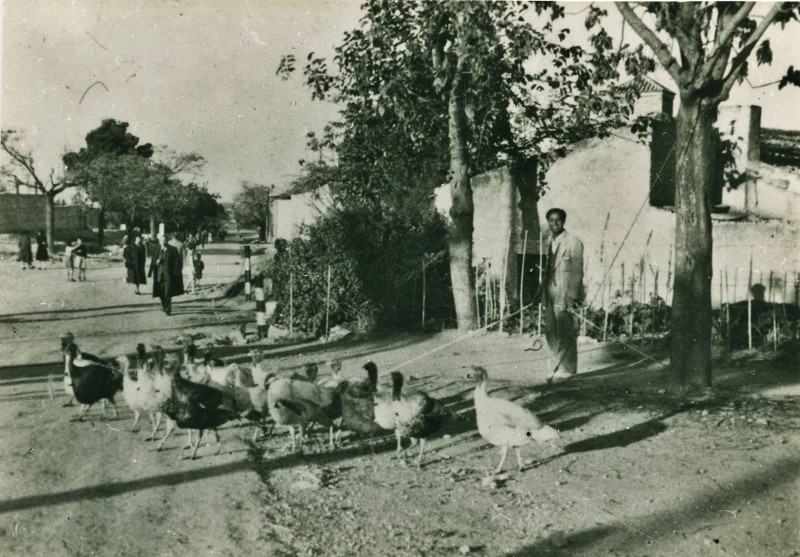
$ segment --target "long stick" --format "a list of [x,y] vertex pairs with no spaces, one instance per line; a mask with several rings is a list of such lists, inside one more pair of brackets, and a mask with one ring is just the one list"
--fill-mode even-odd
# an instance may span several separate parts
[[639,276],[640,284],[641,296],[640,300],[643,305],[646,301],[646,279],[645,258],[643,255],[640,261],[640,278]]
[[787,299],[788,277],[788,271],[785,271],[784,278],[784,286],[783,290],[782,303],[784,304],[788,304]]
[[490,289],[490,264],[488,260],[487,260],[484,272],[484,277],[485,295],[484,326],[488,327],[489,322],[490,310],[490,298],[491,294]]
[[634,301],[635,293],[636,273],[635,266],[632,271],[631,282],[631,288],[630,292],[631,302],[630,325],[630,329],[629,334],[631,339],[633,339],[633,330],[635,315],[635,308]]
[[723,316],[724,307],[723,306],[723,272],[724,271],[720,270],[719,279],[719,322],[720,332],[722,332]]
[[773,289],[773,272],[771,269],[769,277],[769,301],[772,308],[772,318],[773,346],[773,350],[777,351],[778,334],[776,317],[774,300]]
[[426,295],[426,273],[425,262],[423,258],[422,267],[422,320],[421,324],[423,332],[424,331],[425,325],[425,317]]
[[[610,219],[610,212],[607,212],[606,218],[604,224],[599,251],[599,265],[602,273],[600,285],[601,291],[601,307],[605,308],[605,282],[609,276],[606,272],[605,263],[605,241]],[[584,275],[588,277],[588,274]]]
[[331,267],[332,266],[328,265],[327,274],[327,283],[326,306],[326,339],[328,339],[330,330],[329,325],[329,316],[330,302],[331,280]]
[[748,349],[752,351],[752,298],[751,294],[753,266],[753,261],[752,250],[751,250],[749,267],[748,282],[747,300],[748,304],[747,306],[748,314]]
[[522,255],[520,279],[519,295],[520,311],[520,335],[524,334],[523,333],[524,301],[524,297],[523,295],[524,291],[523,286],[524,286],[525,264],[527,246],[528,230],[525,229]]
[[503,332],[504,319],[505,315],[506,295],[506,287],[507,273],[509,262],[509,256],[511,239],[513,228],[510,227],[509,231],[504,260],[503,275],[503,280],[499,290],[500,316],[499,331]]
[[673,269],[672,265],[673,257],[673,246],[674,245],[670,244],[667,269],[667,275],[665,295],[665,300],[667,305],[671,305],[672,301],[670,295],[673,291],[672,285],[673,275]]
[[660,269],[657,265],[655,272],[654,273],[654,295],[657,299],[659,296],[659,281]]
[[[539,243],[539,267],[538,280],[539,288],[542,289],[542,297],[544,294],[542,282],[543,278],[543,234],[540,226]],[[541,296],[538,305],[537,330],[537,335],[541,337],[542,311],[542,302]]]
[[725,327],[727,342],[727,346],[729,350],[731,345],[730,324],[730,301],[729,280],[728,269],[726,265],[725,270],[725,297],[726,301],[725,310]]
[[478,328],[482,327],[481,326],[480,304],[479,295],[479,265],[476,265],[475,270],[475,290],[476,310],[477,314]]
[[290,337],[293,336],[293,271],[290,272],[289,291],[289,323]]
[[[609,307],[613,301],[611,300],[613,287],[612,285],[610,279],[607,286],[604,285],[604,298],[605,296],[605,290],[608,289],[608,296],[604,304],[604,310],[603,335],[603,341],[605,342],[607,339],[607,333],[609,313]],[[609,276],[611,270],[609,268]]]

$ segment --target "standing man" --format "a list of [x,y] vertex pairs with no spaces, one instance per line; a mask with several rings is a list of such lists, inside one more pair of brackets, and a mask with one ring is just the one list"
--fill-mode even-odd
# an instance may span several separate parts
[[584,299],[583,272],[583,244],[577,237],[564,230],[567,212],[558,208],[551,208],[546,214],[549,229],[551,233],[546,270],[543,280],[542,291],[546,322],[546,340],[555,360],[554,380],[563,380],[573,377],[577,372],[577,337],[579,329],[575,312]]
[[153,297],[159,297],[161,301],[163,310],[166,315],[170,315],[172,308],[171,303],[173,297],[184,294],[181,259],[179,251],[172,245],[167,242],[166,236],[162,233],[158,235],[159,244],[155,251],[147,276],[153,276]]
[[82,240],[79,236],[75,241],[75,245],[72,250],[73,263],[78,272],[78,282],[86,281],[86,260],[88,256],[88,252],[87,247],[83,244]]
[[31,245],[31,240],[28,232],[24,232],[19,236],[18,243],[18,250],[19,248],[18,258],[22,265],[22,269],[25,270],[29,268],[33,269],[33,259]]

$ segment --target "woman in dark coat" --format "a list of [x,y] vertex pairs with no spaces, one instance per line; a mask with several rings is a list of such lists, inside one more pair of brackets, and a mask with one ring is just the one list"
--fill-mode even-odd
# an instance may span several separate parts
[[146,249],[142,242],[142,237],[137,235],[132,244],[128,244],[123,250],[123,255],[127,272],[127,283],[135,285],[135,289],[136,294],[140,294],[139,285],[147,284],[145,271],[146,255]]
[[48,249],[48,245],[46,237],[44,231],[40,230],[37,235],[36,238],[37,247],[36,254],[37,267],[40,269],[44,269],[46,263],[49,259]]
[[24,270],[32,266],[32,259],[33,261],[31,246],[31,240],[29,235],[27,232],[23,232],[20,236],[18,242],[18,258],[22,265],[22,269]]

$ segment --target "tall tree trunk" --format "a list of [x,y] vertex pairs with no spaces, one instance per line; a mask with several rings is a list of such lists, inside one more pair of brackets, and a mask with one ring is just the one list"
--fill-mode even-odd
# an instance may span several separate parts
[[49,251],[52,254],[54,248],[55,212],[55,194],[48,192],[45,195],[45,202],[46,200],[45,211],[46,237]]
[[476,327],[476,307],[473,295],[472,256],[473,222],[474,208],[472,195],[469,158],[466,141],[466,131],[467,127],[461,79],[456,77],[448,95],[450,165],[452,206],[450,210],[452,221],[448,237],[448,247],[452,288],[456,313],[458,330],[467,330]]
[[105,216],[105,208],[101,207],[98,213],[97,222],[98,228],[98,232],[97,237],[99,246],[102,248],[104,241]]
[[675,237],[676,253],[671,332],[671,363],[681,387],[689,390],[711,387],[711,338],[712,318],[711,313],[712,235],[710,194],[713,182],[714,140],[714,122],[716,118],[716,107],[709,109],[696,100],[682,98],[677,121],[677,145],[682,146],[677,154],[676,185],[676,222]]
[[156,220],[155,216],[151,215],[149,219],[150,233],[152,235],[156,235],[157,233]]

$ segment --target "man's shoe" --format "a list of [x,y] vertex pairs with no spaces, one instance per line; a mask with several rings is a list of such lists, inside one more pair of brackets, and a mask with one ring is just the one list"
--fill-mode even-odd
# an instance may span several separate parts
[[552,377],[552,382],[556,383],[565,381],[574,377],[576,374],[566,372],[562,370],[558,370]]

